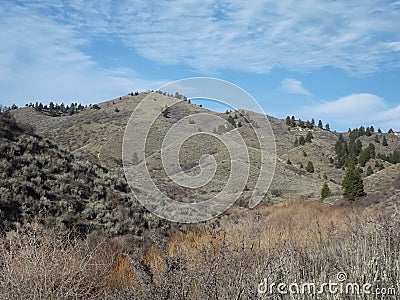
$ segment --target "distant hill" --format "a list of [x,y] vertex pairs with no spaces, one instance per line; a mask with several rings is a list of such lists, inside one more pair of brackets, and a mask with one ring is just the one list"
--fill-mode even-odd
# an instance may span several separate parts
[[[77,156],[115,170],[121,170],[121,153],[122,141],[125,127],[132,112],[138,103],[148,96],[150,92],[146,92],[119,97],[99,104],[94,108],[88,108],[77,114],[54,117],[36,111],[29,107],[11,111],[19,124],[29,119],[36,134],[49,139],[58,145],[68,149]],[[311,128],[291,127],[283,120],[272,117],[268,117],[275,135],[278,157],[275,175],[267,197],[269,201],[279,201],[290,198],[299,197],[314,199],[319,199],[323,183],[327,182],[332,192],[332,197],[327,200],[337,200],[341,198],[341,184],[345,171],[335,166],[335,144],[339,138],[339,133],[322,129],[317,126]],[[222,113],[211,112],[198,106],[184,101],[170,109],[169,118],[159,118],[155,124],[148,140],[149,149],[148,156],[148,165],[151,175],[168,194],[169,185],[163,172],[158,149],[163,136],[170,126],[179,119],[195,113],[206,112],[218,115],[226,119],[230,116],[237,116],[238,112]],[[388,154],[395,150],[400,148],[400,138],[397,134],[379,133],[374,132],[369,136],[358,137],[364,148],[373,142],[377,153]],[[259,162],[257,158],[257,144],[253,143],[252,129],[245,119],[239,116],[236,121],[243,125],[237,129],[249,144],[253,144],[250,150],[255,158],[252,162],[252,171],[248,184],[249,189],[254,185]],[[195,191],[190,191],[190,197],[201,199],[205,198],[223,184],[229,173],[228,164],[221,168],[213,183]],[[201,148],[203,152],[212,151],[218,161],[225,161],[227,156],[222,147],[214,145],[206,139],[198,140],[193,139],[191,143],[193,149]],[[187,172],[196,172],[198,157],[191,155],[181,152],[181,159],[187,168]],[[375,174],[382,166],[387,167],[393,164],[377,158],[370,159],[363,169],[363,177],[366,177],[366,170],[370,165]],[[312,133],[312,142],[301,145],[295,145],[296,138],[306,137],[307,133]],[[162,94],[154,93],[149,97],[147,101],[157,101],[157,99],[173,99]],[[240,202],[244,205],[246,199],[250,194],[250,190],[243,193]],[[314,167],[314,172],[310,173],[304,170],[310,161]],[[349,133],[343,133],[344,140],[349,141]],[[382,145],[383,136],[388,142],[387,146]],[[182,193],[182,197],[187,197],[188,193]]]

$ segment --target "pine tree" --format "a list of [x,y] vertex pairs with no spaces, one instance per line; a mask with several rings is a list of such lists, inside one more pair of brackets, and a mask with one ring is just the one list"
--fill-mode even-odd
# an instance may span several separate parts
[[330,127],[329,123],[326,123],[325,128],[327,131],[330,131]]
[[355,143],[355,152],[357,156],[361,153],[362,147],[362,143],[358,138]]
[[232,126],[236,128],[236,123],[234,119],[231,115],[229,115],[228,120],[228,121]]
[[370,158],[369,154],[370,155],[368,147],[363,150],[362,151],[359,157],[359,163],[361,167],[365,167],[365,165],[368,161]]
[[378,135],[375,135],[374,141],[376,142],[374,143],[380,143],[380,141]]
[[388,146],[388,143],[385,136],[383,136],[382,145],[384,146]]
[[304,137],[302,136],[300,136],[298,143],[299,141],[299,145],[305,145],[306,141]]
[[295,117],[293,115],[290,120],[290,127],[293,127],[291,128],[296,127]]
[[368,147],[367,146],[369,153],[369,158],[375,158],[376,155],[375,146],[374,144],[370,143]]
[[323,124],[321,120],[319,120],[318,123],[318,127],[322,129],[323,129]]
[[367,176],[369,176],[373,174],[374,173],[372,167],[369,165],[367,169],[366,177]]
[[170,115],[170,108],[167,106],[165,106],[164,111],[163,109],[162,113],[165,118],[170,118],[169,113]]
[[314,173],[314,167],[312,162],[310,160],[307,164],[306,169],[306,171],[310,173]]
[[296,148],[299,144],[299,141],[297,137],[295,139],[294,145]]
[[378,133],[382,133],[382,131],[380,127],[378,127]]
[[342,183],[343,194],[346,199],[353,201],[357,198],[365,195],[363,183],[363,180],[358,170],[354,167],[350,167],[347,171]]
[[291,122],[290,116],[287,116],[286,119],[286,125],[290,126]]
[[313,138],[313,134],[312,136],[311,132],[308,132],[305,139],[307,141],[305,142],[311,143]]
[[325,182],[321,190],[321,198],[324,199],[330,196],[331,195],[331,191],[327,183]]

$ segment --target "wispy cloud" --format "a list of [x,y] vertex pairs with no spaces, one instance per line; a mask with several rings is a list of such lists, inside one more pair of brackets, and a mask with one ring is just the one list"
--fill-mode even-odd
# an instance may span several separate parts
[[393,59],[392,55],[398,48],[397,43],[400,39],[398,24],[400,17],[400,7],[390,2],[364,1],[362,5],[349,1],[272,1],[256,0],[251,3],[236,1],[195,0],[191,1],[160,1],[156,2],[139,0],[114,2],[108,1],[89,1],[77,0],[69,2],[40,0],[26,5],[58,22],[64,22],[83,33],[94,36],[105,35],[116,35],[146,58],[162,63],[172,64],[183,63],[203,72],[221,69],[230,69],[254,72],[266,72],[275,67],[297,70],[310,70],[326,66],[333,66],[354,74],[362,74],[374,72],[385,67],[400,67],[399,59]]
[[359,93],[346,96],[333,101],[324,102],[312,107],[305,107],[301,113],[306,116],[311,117],[317,116],[332,124],[336,127],[350,126],[354,127],[362,125],[376,125],[386,129],[391,127],[396,128],[400,128],[400,120],[398,117],[400,114],[400,105],[395,107],[388,107],[386,101],[377,95],[366,93]]
[[48,18],[43,18],[30,9],[20,6],[0,7],[2,17],[1,22],[0,39],[2,46],[0,50],[0,84],[1,96],[0,101],[6,103],[15,102],[21,105],[29,101],[70,100],[68,101],[96,102],[114,97],[136,89],[156,88],[158,83],[143,80],[132,70],[125,68],[105,68],[80,49],[91,41],[78,34],[74,28],[66,26]]
[[281,83],[281,90],[286,93],[295,94],[299,94],[309,96],[312,94],[303,86],[301,81],[295,79],[289,78],[285,78]]

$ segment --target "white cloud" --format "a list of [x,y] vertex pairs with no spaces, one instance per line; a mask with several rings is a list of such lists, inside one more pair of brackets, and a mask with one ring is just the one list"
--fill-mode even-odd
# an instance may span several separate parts
[[389,42],[391,43],[386,43],[387,47],[392,50],[396,52],[399,52],[400,50],[400,42]]
[[60,24],[48,18],[42,18],[23,7],[9,7],[5,9],[0,6],[1,20],[0,40],[3,45],[0,49],[0,78],[1,102],[8,105],[14,101],[20,105],[30,101],[81,101],[86,103],[103,101],[131,91],[158,87],[162,82],[152,82],[140,79],[131,69],[109,69],[102,67],[79,48],[90,42],[80,36],[73,28]]
[[137,0],[113,2],[109,1],[93,1],[76,0],[72,2],[39,0],[34,6],[30,1],[29,8],[44,12],[58,22],[65,22],[82,33],[97,36],[110,34],[117,36],[142,55],[155,61],[168,64],[183,63],[203,72],[208,72],[220,69],[230,69],[254,72],[266,72],[275,67],[306,71],[326,66],[333,66],[355,74],[364,74],[373,72],[386,67],[400,67],[399,59],[393,59],[393,47],[397,50],[397,45],[392,43],[392,49],[386,44],[400,40],[398,25],[400,17],[399,6],[389,2],[364,1],[362,6],[358,2],[344,1],[271,1],[258,0],[250,2],[234,1],[195,0],[191,1],[158,1],[156,5],[151,1]]
[[391,127],[396,128],[400,128],[400,120],[398,117],[400,114],[400,105],[395,107],[388,107],[387,103],[380,97],[376,95],[367,93],[362,93],[358,94],[352,94],[333,101],[329,101],[321,103],[313,107],[308,107],[303,109],[300,114],[309,117],[316,117],[330,123],[334,127],[356,127],[362,125],[373,125],[382,127],[383,129],[387,129]]
[[295,79],[289,78],[285,78],[281,83],[281,88],[285,93],[298,94],[309,96],[312,94],[308,91],[308,90],[304,88],[301,81]]

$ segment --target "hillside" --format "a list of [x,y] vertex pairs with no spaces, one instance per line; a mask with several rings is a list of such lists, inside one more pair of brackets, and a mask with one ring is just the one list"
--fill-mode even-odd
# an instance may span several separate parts
[[3,229],[17,228],[25,224],[34,222],[64,229],[73,229],[84,234],[97,230],[114,235],[130,234],[135,235],[141,235],[144,229],[163,227],[164,230],[168,224],[149,213],[130,196],[130,190],[121,174],[89,161],[78,158],[47,139],[32,133],[29,128],[18,125],[9,113],[0,114],[0,170],[0,223]]
[[[130,94],[97,104],[99,109],[89,108],[77,114],[54,117],[36,111],[32,108],[22,108],[11,112],[19,123],[23,123],[27,118],[37,134],[53,141],[58,145],[68,149],[77,156],[116,170],[121,168],[121,155],[122,143],[125,127],[135,106],[147,96],[149,101],[172,101],[172,98],[158,93],[145,92],[137,94]],[[276,170],[268,196],[269,201],[279,201],[292,197],[303,197],[313,199],[319,199],[322,185],[327,180],[333,195],[332,200],[339,199],[342,191],[340,186],[345,170],[336,167],[332,161],[336,157],[335,148],[339,133],[321,129],[316,126],[311,129],[297,126],[292,128],[287,125],[284,120],[269,117],[276,143],[277,159]],[[158,118],[151,131],[147,143],[148,167],[153,178],[167,191],[170,186],[162,170],[159,151],[163,137],[172,124],[186,116],[197,113],[205,112],[217,115],[226,119],[230,116],[237,116],[238,112],[232,112],[228,114],[211,112],[196,105],[186,102],[182,102],[170,108],[169,118]],[[218,161],[222,162],[226,161],[227,155],[222,146],[215,146],[213,141],[206,138],[198,140],[192,139],[188,144],[187,151],[181,151],[180,158],[186,167],[187,172],[196,173],[199,155],[195,155],[189,148],[196,149],[201,146],[203,154],[212,152]],[[370,136],[362,136],[358,138],[365,148],[371,142],[375,145],[376,153],[388,154],[395,150],[400,148],[400,138],[397,134],[379,133],[374,133]],[[251,174],[248,184],[249,189],[255,184],[254,180],[257,176],[259,161],[257,154],[259,145],[254,139],[251,126],[240,116],[236,121],[244,125],[238,129],[249,146],[250,151],[253,155]],[[211,194],[221,186],[228,175],[229,167],[221,166],[213,183],[195,191],[191,191],[192,198],[203,199],[204,195]],[[363,169],[363,177],[366,177],[366,170],[370,165],[374,172],[378,172],[381,164],[386,167],[392,165],[379,159],[371,159]],[[312,142],[299,145],[294,144],[296,138],[305,137],[309,131],[313,137]],[[306,166],[311,161],[315,169],[314,173],[309,173],[304,170]],[[388,142],[388,146],[383,146],[381,142],[384,135]],[[244,192],[240,200],[246,199],[250,193]],[[349,133],[343,133],[344,139],[349,141]],[[287,164],[288,160],[292,163]]]

